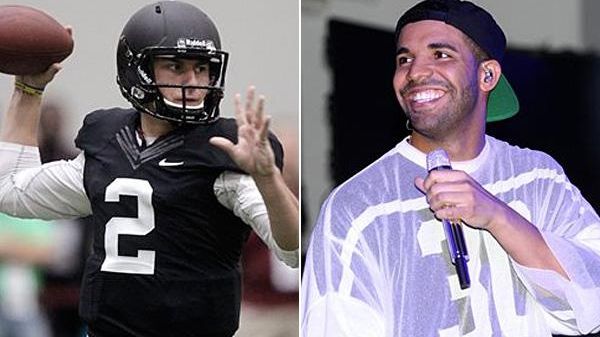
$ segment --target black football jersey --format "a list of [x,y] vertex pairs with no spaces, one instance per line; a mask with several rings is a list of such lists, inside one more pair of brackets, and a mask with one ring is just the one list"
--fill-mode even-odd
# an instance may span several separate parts
[[[225,170],[242,172],[225,153],[207,142],[211,136],[221,136],[237,142],[237,127],[234,120],[222,118],[210,125],[183,125],[146,147],[138,145],[135,131],[139,122],[139,113],[132,109],[112,109],[97,111],[87,115],[76,139],[76,145],[85,152],[84,185],[92,207],[94,232],[93,250],[87,261],[82,287],[80,314],[93,332],[100,336],[199,336],[215,334],[233,334],[238,327],[241,293],[240,254],[251,228],[218,202],[213,191],[214,180]],[[274,136],[269,135],[276,157],[276,163],[282,169],[283,154],[281,145]]]

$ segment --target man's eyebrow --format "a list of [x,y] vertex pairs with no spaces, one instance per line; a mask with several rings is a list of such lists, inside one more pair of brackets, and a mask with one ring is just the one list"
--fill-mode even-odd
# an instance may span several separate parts
[[399,47],[396,52],[396,55],[403,54],[403,53],[407,53],[409,51],[408,48],[404,47]]
[[458,49],[452,45],[448,43],[438,42],[440,43],[432,43],[428,45],[428,48],[431,49],[447,49],[451,50],[455,52],[458,52]]
[[[448,49],[458,53],[458,49],[453,45],[448,43],[442,42],[436,42],[428,44],[428,48],[432,50],[441,49]],[[407,53],[409,52],[409,48],[401,46],[397,48],[396,55]]]

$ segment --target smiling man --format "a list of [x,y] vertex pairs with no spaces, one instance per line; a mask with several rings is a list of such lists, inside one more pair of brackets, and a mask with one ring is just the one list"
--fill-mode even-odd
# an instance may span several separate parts
[[[510,145],[485,134],[486,123],[512,117],[518,110],[518,100],[502,72],[501,64],[506,45],[504,33],[489,13],[470,2],[455,0],[426,0],[414,6],[399,18],[396,30],[396,70],[393,83],[397,98],[411,125],[412,133],[392,150],[334,190],[324,204],[310,244],[302,283],[303,305],[302,331],[305,336],[549,336],[553,333],[578,334],[600,330],[600,236],[600,218],[571,183],[560,166],[546,154]],[[470,287],[462,289],[448,251],[444,230],[440,218],[462,223],[469,254]],[[427,172],[427,153],[439,148],[448,152],[454,170]]]

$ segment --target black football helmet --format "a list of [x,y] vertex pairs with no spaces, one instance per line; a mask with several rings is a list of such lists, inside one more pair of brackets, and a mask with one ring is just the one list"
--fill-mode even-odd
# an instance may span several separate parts
[[[159,118],[179,123],[208,124],[215,121],[219,116],[219,104],[223,95],[228,57],[228,53],[222,51],[219,34],[213,22],[204,12],[192,5],[178,1],[161,1],[141,8],[129,20],[122,31],[117,50],[117,82],[123,95],[136,109]],[[206,61],[209,65],[210,82],[208,86],[189,86],[176,83],[156,83],[153,71],[153,60],[158,57],[195,58]],[[186,89],[206,89],[207,93],[201,106],[186,106],[185,99],[179,104],[166,100],[159,91],[159,87],[181,88],[184,99]]]

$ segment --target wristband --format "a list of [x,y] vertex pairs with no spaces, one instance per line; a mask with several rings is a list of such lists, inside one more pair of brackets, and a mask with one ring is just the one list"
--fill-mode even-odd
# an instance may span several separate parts
[[34,96],[42,96],[43,92],[44,92],[44,88],[37,88],[29,85],[17,80],[15,80],[15,87],[23,92],[23,93],[28,94]]

